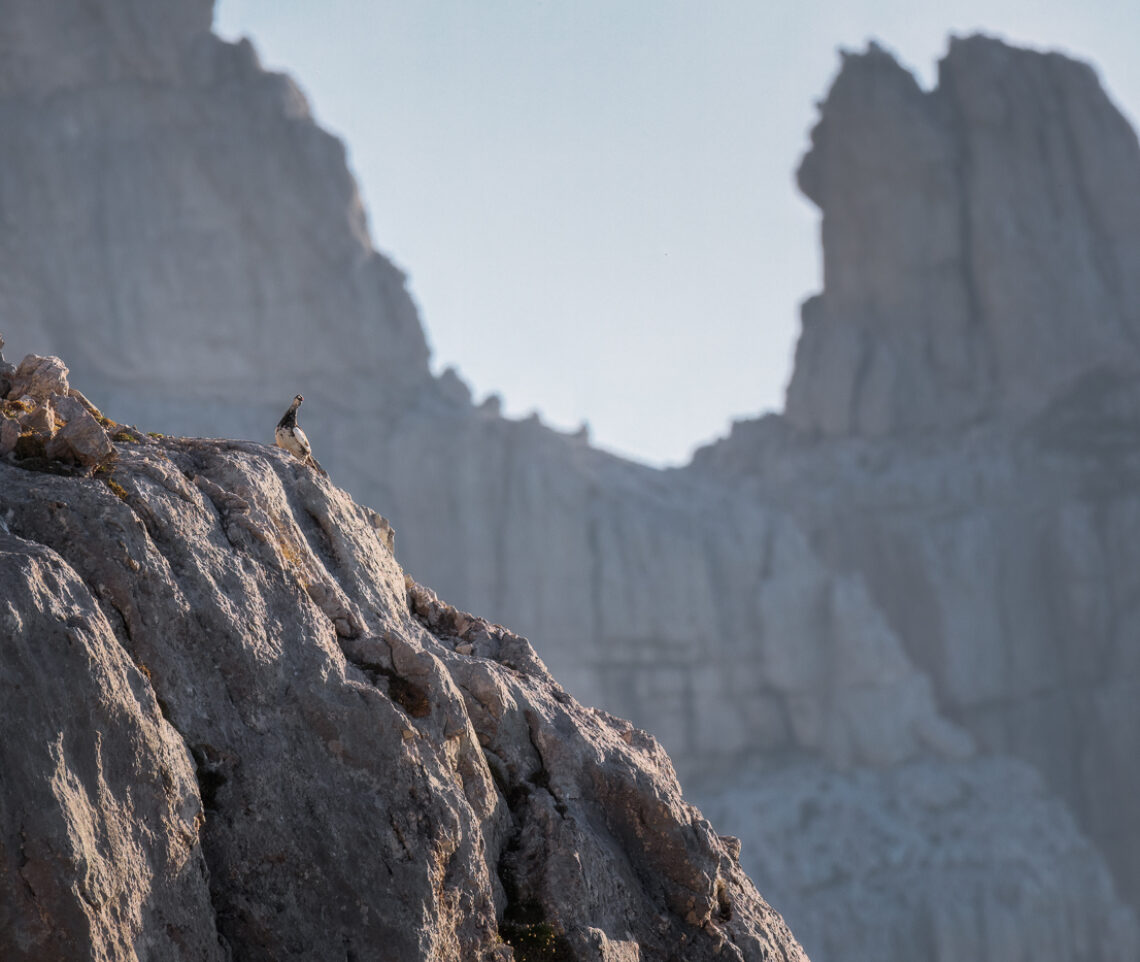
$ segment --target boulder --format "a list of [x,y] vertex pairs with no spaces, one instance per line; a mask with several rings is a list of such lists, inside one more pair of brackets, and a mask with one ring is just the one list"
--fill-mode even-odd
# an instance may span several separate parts
[[5,417],[0,422],[0,457],[3,457],[14,451],[21,433],[21,428],[18,421]]
[[68,378],[69,372],[67,367],[59,357],[28,354],[11,376],[8,397],[14,399],[22,398],[26,396],[41,400],[56,395],[66,395],[69,389]]
[[[45,453],[48,458],[67,461],[84,466],[97,465],[111,456],[114,451],[114,447],[105,429],[80,403],[72,399],[60,399],[72,402],[67,408],[66,423],[46,444]],[[63,411],[57,407],[57,412],[63,415]]]

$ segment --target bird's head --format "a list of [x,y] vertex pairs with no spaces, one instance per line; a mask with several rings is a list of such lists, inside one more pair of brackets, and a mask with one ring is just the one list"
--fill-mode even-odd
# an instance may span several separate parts
[[294,407],[298,406],[302,403],[304,399],[302,395],[299,394],[294,397],[293,402]]

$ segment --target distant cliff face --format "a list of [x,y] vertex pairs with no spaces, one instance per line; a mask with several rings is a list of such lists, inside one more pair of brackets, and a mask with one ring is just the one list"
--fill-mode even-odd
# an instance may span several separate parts
[[[1130,420],[1127,269],[1129,209],[1091,202],[1050,229],[1033,212],[1074,213],[1068,173],[1127,184],[1128,138],[1083,67],[977,40],[955,45],[957,94],[924,93],[881,52],[849,58],[829,100],[801,179],[824,208],[826,290],[808,310],[787,414],[744,425],[687,471],[657,472],[604,455],[576,439],[475,406],[456,376],[429,377],[424,336],[398,272],[373,250],[341,146],[316,126],[293,82],[261,70],[250,47],[212,38],[200,7],[91,1],[69,7],[0,0],[0,39],[21,53],[0,96],[0,325],[19,349],[64,353],[84,391],[112,416],[163,432],[266,439],[292,395],[305,393],[305,426],[333,479],[396,522],[403,566],[453,602],[534,636],[544,661],[578,699],[630,717],[661,736],[686,785],[740,828],[743,860],[795,919],[817,962],[928,958],[1120,960],[1137,956],[1136,915],[1115,893],[1128,882],[1135,823],[1114,799],[1132,792],[1134,586],[1127,491]],[[258,447],[165,440],[115,441],[126,501],[141,518],[172,485],[219,551],[195,591],[217,586],[232,601],[204,608],[203,664],[172,663],[201,694],[235,666],[228,645],[245,646],[243,605],[253,605],[254,655],[273,666],[273,685],[218,711],[259,733],[296,703],[322,732],[340,731],[356,708],[290,693],[284,620],[216,538],[243,541],[243,503],[296,524],[323,565],[339,564],[340,540],[315,533],[326,494],[274,494],[290,463]],[[295,903],[276,896],[278,850],[256,864],[228,847],[264,810],[304,829],[301,799],[326,816],[308,783],[281,800],[251,774],[264,760],[253,734],[202,724],[182,731],[203,795],[248,806],[204,828],[203,857],[226,888],[217,925],[254,940]],[[1107,146],[1066,166],[1051,159],[1059,199],[961,215],[960,206],[998,203],[1003,161],[1041,165],[969,112],[1023,91],[1022,70],[1052,99],[1028,138],[1094,118]],[[512,762],[491,745],[518,789],[535,793],[541,829],[501,848],[505,817],[480,815],[478,775],[458,834],[504,856],[535,891],[562,892],[576,870],[557,854],[610,845],[571,834],[548,810],[584,787],[543,793],[536,755]],[[453,869],[442,841],[429,855],[431,885],[409,867],[398,878],[425,917],[442,918],[423,943],[444,954],[504,908],[493,873]],[[1093,317],[1089,343],[1049,313],[1041,330],[1001,306],[1040,278],[1008,278],[979,256],[973,233],[988,225],[1019,268],[1045,273],[1050,305],[1112,287],[1120,310]],[[387,655],[347,645],[375,589],[322,576],[310,597],[368,681],[422,708]],[[64,402],[50,452],[28,439],[49,425],[39,405],[0,425],[7,457],[98,462],[105,438]],[[606,908],[610,883],[597,882],[591,916],[560,920],[582,938],[578,958],[629,958],[634,950]],[[460,658],[491,653],[491,639],[419,595],[413,606]],[[170,892],[192,885],[198,857],[138,839]],[[419,793],[475,766],[461,738],[404,787]],[[1064,291],[1055,253],[1074,237],[1096,251],[1093,279]],[[957,426],[1026,417],[1047,404],[1038,428],[965,435]],[[502,702],[519,745],[530,700],[511,687]],[[188,774],[171,774],[171,804],[195,821]],[[48,542],[84,580],[75,525],[73,543]],[[1109,359],[1119,373],[1053,390]],[[115,909],[139,918],[149,900],[141,889]],[[364,760],[364,799],[384,778]],[[468,901],[448,887],[457,872],[474,886]],[[393,614],[400,637],[437,651]],[[323,867],[322,884],[337,892],[342,867]],[[140,740],[163,741],[140,708]],[[593,772],[597,758],[586,749],[569,767]],[[405,835],[414,818],[410,801],[396,822]],[[368,752],[327,735],[355,760]],[[327,922],[326,902],[301,907]],[[36,491],[65,482],[37,474]]]
[[8,0],[0,4],[0,42],[8,55],[0,69],[0,167],[4,172],[0,307],[10,341],[67,357],[91,394],[129,420],[141,420],[158,403],[168,431],[252,434],[296,393],[334,398],[339,409],[376,409],[428,382],[426,342],[400,273],[371,247],[360,197],[346,167],[343,145],[313,124],[304,96],[288,78],[262,71],[249,44],[228,44],[209,34],[212,2],[125,3],[88,0],[45,5]]
[[929,676],[943,714],[969,731],[981,753],[1011,753],[1033,764],[1104,853],[1126,902],[1140,907],[1140,816],[1116,801],[1140,793],[1140,607],[1140,377],[1136,349],[1140,294],[1140,156],[1135,135],[1105,98],[1089,69],[1061,57],[1013,50],[994,40],[953,42],[935,91],[926,94],[880,49],[847,58],[825,104],[799,179],[824,212],[825,290],[808,303],[785,415],[737,424],[730,437],[697,453],[691,471],[795,516],[827,569],[858,578],[916,666]]
[[0,97],[29,96],[41,101],[86,89],[124,83],[169,83],[184,80],[188,74],[188,48],[209,36],[214,0],[121,0],[112,4],[90,0],[58,0],[48,5],[29,0],[7,0],[3,5],[4,22],[0,29],[5,40],[5,54],[0,69]]
[[[669,759],[650,736],[619,719],[578,704],[555,683],[524,638],[441,603],[400,571],[386,521],[280,450],[246,442],[164,439],[111,423],[67,386],[65,367],[32,359],[13,372],[0,362],[2,421],[8,457],[0,463],[0,670],[5,686],[0,817],[0,954],[4,959],[297,960],[660,959],[806,960],[779,917],[762,901],[737,863],[739,841],[722,837],[681,796]],[[98,456],[55,442],[80,430],[106,442]]]
[[1140,152],[1135,134],[1103,93],[1091,68],[1061,56],[1013,49],[993,39],[953,40],[933,92],[921,92],[912,76],[880,49],[848,57],[828,96],[799,172],[800,187],[822,210],[824,291],[807,302],[785,414],[797,427],[830,435],[877,435],[974,423],[980,419],[1039,413],[1063,386],[1100,367],[1135,371],[1140,362]]

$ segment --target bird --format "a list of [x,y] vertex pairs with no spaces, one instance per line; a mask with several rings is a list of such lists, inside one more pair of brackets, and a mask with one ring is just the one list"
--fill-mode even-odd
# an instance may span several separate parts
[[303,462],[312,466],[320,473],[327,476],[326,472],[312,455],[310,443],[306,435],[297,422],[297,410],[304,399],[299,393],[294,398],[289,407],[278,423],[275,432],[275,441],[276,445],[290,452]]

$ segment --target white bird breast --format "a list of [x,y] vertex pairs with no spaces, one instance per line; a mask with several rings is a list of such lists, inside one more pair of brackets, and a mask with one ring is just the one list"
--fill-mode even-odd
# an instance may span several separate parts
[[304,458],[312,452],[306,435],[298,426],[294,426],[291,430],[286,428],[278,428],[275,433],[275,440],[279,446],[289,451],[298,457]]

